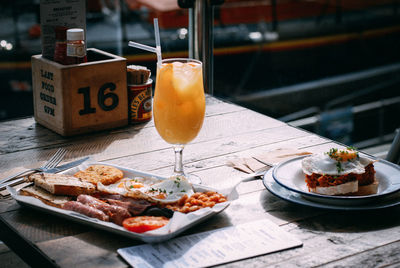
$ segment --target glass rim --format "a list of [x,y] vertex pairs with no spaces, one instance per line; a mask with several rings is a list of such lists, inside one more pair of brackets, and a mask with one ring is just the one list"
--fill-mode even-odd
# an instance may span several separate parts
[[204,64],[201,61],[193,58],[165,58],[167,59],[163,59],[162,58],[161,63],[169,62],[178,61],[195,62],[201,65]]

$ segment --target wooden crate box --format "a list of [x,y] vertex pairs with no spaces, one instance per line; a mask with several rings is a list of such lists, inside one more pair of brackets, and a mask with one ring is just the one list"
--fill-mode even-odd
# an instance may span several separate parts
[[126,59],[97,49],[92,48],[87,51],[88,62],[74,65],[62,65],[44,58],[39,55],[32,56],[32,66],[34,110],[35,120],[40,124],[64,136],[68,136],[113,128],[128,125],[128,104],[126,76]]

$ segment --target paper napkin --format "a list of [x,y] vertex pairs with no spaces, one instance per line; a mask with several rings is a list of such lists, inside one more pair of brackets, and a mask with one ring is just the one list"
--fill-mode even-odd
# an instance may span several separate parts
[[246,173],[252,173],[258,170],[267,166],[273,166],[283,161],[299,156],[311,154],[311,152],[306,151],[293,148],[280,148],[275,150],[252,156],[247,158],[243,158],[234,160],[230,160],[227,165]]

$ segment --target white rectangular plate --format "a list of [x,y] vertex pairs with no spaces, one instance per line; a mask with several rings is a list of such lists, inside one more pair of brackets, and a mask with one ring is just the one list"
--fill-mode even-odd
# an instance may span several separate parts
[[[48,213],[91,226],[100,229],[108,231],[131,238],[149,243],[156,243],[171,239],[184,231],[216,214],[220,213],[229,206],[230,202],[238,198],[238,194],[235,188],[221,190],[221,191],[202,185],[193,185],[195,192],[216,191],[226,196],[229,201],[217,204],[212,208],[204,208],[194,212],[186,214],[175,212],[167,225],[161,228],[151,231],[143,233],[136,233],[128,231],[121,226],[110,222],[105,222],[95,218],[91,218],[79,213],[50,206],[45,204],[38,199],[30,196],[21,195],[14,188],[8,187],[7,188],[13,198],[22,205],[34,208],[42,211]],[[113,166],[123,171],[125,177],[132,177],[136,176],[149,177],[153,177],[161,179],[166,179],[157,175],[102,162],[95,162],[87,161],[72,169],[62,172],[63,174],[74,175],[78,170],[83,170],[92,165],[97,164]]]

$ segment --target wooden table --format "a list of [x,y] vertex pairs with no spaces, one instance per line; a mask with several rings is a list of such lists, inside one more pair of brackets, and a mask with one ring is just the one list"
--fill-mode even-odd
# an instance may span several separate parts
[[[372,267],[390,265],[396,266],[400,264],[400,206],[372,211],[346,212],[326,210],[296,205],[275,197],[264,188],[261,179],[238,185],[240,198],[232,203],[225,211],[183,233],[188,234],[264,219],[269,219],[304,242],[302,247],[226,264],[227,267],[256,267],[277,266],[281,267],[346,266]],[[87,155],[98,160],[164,175],[172,173],[174,158],[172,148],[159,137],[152,122],[99,133],[64,138],[35,123],[33,118],[0,122],[0,148],[1,152],[0,171],[2,177],[21,169],[40,165],[60,147],[68,149],[64,163]],[[204,184],[212,185],[219,181],[232,180],[244,174],[226,165],[229,160],[251,156],[280,148],[298,148],[313,152],[325,151],[336,145],[332,141],[293,127],[266,116],[208,96],[206,119],[200,135],[184,149],[184,161],[186,170],[202,177]],[[129,265],[115,252],[119,248],[141,244],[136,241],[20,206],[9,197],[0,201],[0,238],[28,264],[68,267],[125,267]]]

